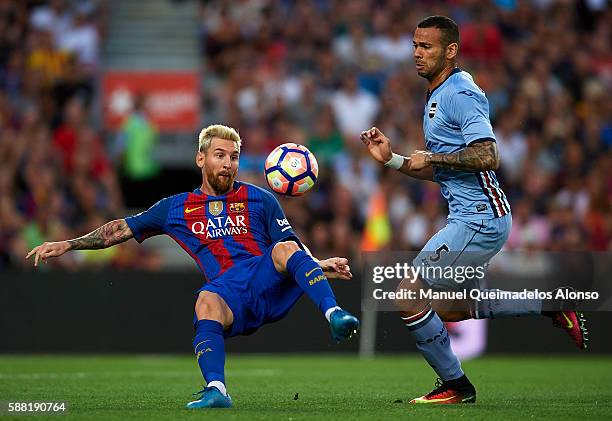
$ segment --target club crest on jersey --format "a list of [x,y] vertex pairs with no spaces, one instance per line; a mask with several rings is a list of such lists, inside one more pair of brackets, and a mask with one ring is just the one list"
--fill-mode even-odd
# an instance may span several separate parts
[[430,106],[428,114],[429,118],[433,118],[435,114],[437,107],[437,102],[432,102]]
[[245,210],[245,203],[243,202],[236,202],[232,203],[229,203],[229,211],[237,213],[242,212]]
[[218,216],[223,210],[223,202],[221,201],[211,201],[213,202],[209,202],[209,210],[210,214],[214,216]]

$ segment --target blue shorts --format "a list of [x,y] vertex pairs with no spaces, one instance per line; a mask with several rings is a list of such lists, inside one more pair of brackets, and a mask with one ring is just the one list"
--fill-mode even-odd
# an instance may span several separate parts
[[[429,271],[426,276],[421,276],[431,287],[445,289],[479,288],[479,282],[482,278],[478,271],[470,276],[465,276],[465,267],[486,267],[490,259],[500,251],[509,236],[512,224],[511,214],[487,220],[465,221],[454,219],[449,219],[446,226],[432,237],[413,261],[413,266],[439,267],[445,269],[454,268],[447,273],[454,272],[454,276],[440,276],[440,272],[433,270]],[[462,271],[463,275],[457,276]]]
[[277,321],[283,318],[295,304],[304,292],[291,277],[279,273],[274,266],[271,254],[275,243],[270,246],[263,255],[241,260],[221,275],[203,286],[197,291],[209,291],[220,295],[232,311],[234,320],[230,329],[226,330],[224,335],[226,338],[240,335],[250,335],[263,325]]

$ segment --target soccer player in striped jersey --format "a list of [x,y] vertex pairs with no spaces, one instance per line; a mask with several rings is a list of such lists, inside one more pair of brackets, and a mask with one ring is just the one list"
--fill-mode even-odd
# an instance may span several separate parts
[[140,243],[150,236],[165,234],[171,237],[194,259],[203,275],[205,284],[197,291],[194,322],[195,327],[194,352],[206,384],[197,400],[187,404],[188,409],[201,408],[231,407],[232,402],[226,390],[224,370],[225,362],[224,339],[239,335],[249,335],[263,325],[282,319],[305,292],[329,321],[333,339],[338,342],[350,338],[359,328],[359,320],[339,307],[327,278],[351,279],[352,275],[347,259],[336,257],[323,260],[316,260],[295,234],[276,198],[269,192],[256,186],[235,180],[238,170],[241,139],[235,129],[221,125],[213,125],[201,130],[196,162],[202,173],[202,185],[197,189],[162,199],[147,210],[137,215],[109,222],[89,234],[73,240],[45,243],[33,249],[26,258],[35,256],[35,265],[51,257],[58,257],[70,250],[106,248],[134,237]]
[[[500,163],[495,139],[489,119],[487,98],[468,73],[457,67],[456,60],[459,49],[459,31],[455,22],[445,16],[431,16],[418,23],[413,37],[414,55],[417,73],[428,80],[429,86],[423,120],[425,150],[418,150],[406,157],[393,153],[389,139],[375,127],[363,132],[360,136],[374,159],[409,176],[440,183],[441,191],[449,206],[447,225],[430,239],[413,262],[414,266],[431,267],[484,266],[502,247],[508,237],[512,223],[510,205],[496,178],[495,171]],[[507,300],[489,299],[458,309],[440,308],[426,299],[398,301],[402,319],[416,340],[417,347],[441,379],[432,392],[411,401],[411,403],[470,403],[476,401],[476,390],[460,367],[460,362],[451,350],[449,336],[442,321],[458,321],[470,318],[493,318],[534,314],[552,317],[554,324],[563,328],[580,348],[586,348],[582,314],[571,311],[542,312],[542,302],[537,300]],[[417,279],[404,279],[398,288],[418,291],[423,288],[462,289],[466,287],[457,280],[442,278],[434,273]]]

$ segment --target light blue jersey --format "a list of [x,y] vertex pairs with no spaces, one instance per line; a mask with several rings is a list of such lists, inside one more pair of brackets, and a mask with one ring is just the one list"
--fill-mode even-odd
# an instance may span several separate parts
[[[489,119],[489,107],[485,94],[474,82],[471,76],[457,67],[446,80],[429,94],[424,113],[423,127],[427,150],[436,153],[451,153],[456,152],[475,142],[495,139]],[[500,188],[494,171],[472,172],[453,170],[434,166],[434,180],[440,184],[442,194],[449,203],[449,218],[467,221],[471,221],[491,219],[510,214],[510,206],[504,193]]]

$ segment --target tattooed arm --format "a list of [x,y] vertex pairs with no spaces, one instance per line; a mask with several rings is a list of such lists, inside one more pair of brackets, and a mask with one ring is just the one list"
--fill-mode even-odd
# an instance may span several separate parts
[[124,219],[120,219],[111,221],[100,227],[88,234],[78,238],[70,240],[57,242],[46,242],[41,245],[34,248],[27,254],[26,259],[34,255],[35,259],[34,265],[38,266],[39,259],[43,261],[50,257],[58,257],[71,250],[86,250],[106,248],[123,242],[133,237],[133,233]]
[[133,237],[132,232],[124,219],[111,221],[88,234],[78,238],[67,241],[70,246],[70,250],[91,249],[97,249],[106,248],[125,241]]
[[471,171],[475,172],[498,169],[500,162],[497,147],[495,142],[491,140],[486,140],[482,142],[474,143],[459,151],[452,153],[435,153],[424,151],[417,151],[411,155],[411,168],[417,169],[425,168],[429,166],[434,166],[464,171]]

